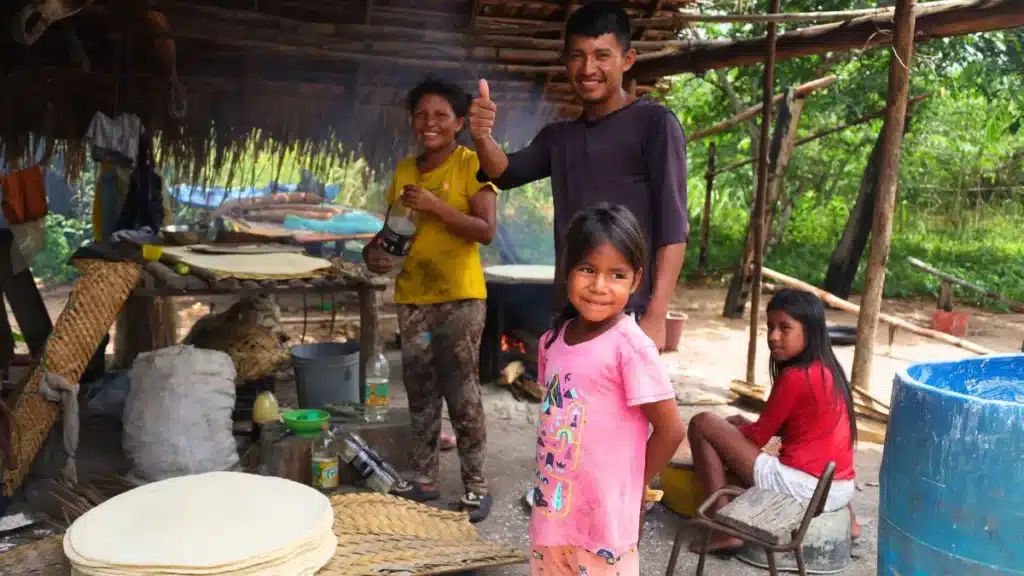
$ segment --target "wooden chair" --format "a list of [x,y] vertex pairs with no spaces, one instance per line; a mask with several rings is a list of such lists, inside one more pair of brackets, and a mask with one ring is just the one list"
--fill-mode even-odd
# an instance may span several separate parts
[[[830,462],[820,477],[810,502],[806,504],[791,496],[757,488],[744,489],[728,486],[715,492],[702,503],[697,512],[697,517],[691,522],[704,528],[703,543],[695,576],[702,576],[709,544],[714,530],[765,548],[770,575],[778,576],[775,553],[794,552],[799,574],[803,576],[807,574],[803,555],[802,542],[812,519],[822,513],[836,467],[834,462]],[[669,562],[666,576],[672,576],[682,544],[684,525],[677,532]],[[706,512],[721,496],[735,496],[733,500],[710,518]]]

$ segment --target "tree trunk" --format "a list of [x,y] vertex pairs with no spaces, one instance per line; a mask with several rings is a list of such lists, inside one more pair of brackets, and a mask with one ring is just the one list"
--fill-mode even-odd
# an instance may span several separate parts
[[708,156],[705,174],[706,182],[706,190],[701,221],[699,253],[697,272],[698,277],[705,277],[707,272],[710,228],[712,205],[712,197],[713,185],[715,174],[715,145],[712,141],[708,147]]
[[[751,265],[755,260],[755,245],[761,246],[759,258],[764,258],[764,246],[770,224],[767,215],[772,213],[775,200],[776,182],[781,183],[783,179],[783,172],[788,166],[789,156],[792,152],[799,117],[802,110],[803,102],[795,99],[795,92],[790,89],[776,119],[774,135],[766,153],[770,159],[769,171],[770,178],[766,185],[766,203],[760,223],[755,226],[755,214],[759,210],[756,205],[752,212],[742,259],[729,285],[723,315],[729,318],[742,317],[748,296],[751,292]],[[761,237],[755,239],[755,229]]]
[[[849,299],[862,255],[866,246],[871,230],[880,169],[882,160],[881,149],[883,135],[881,131],[866,166],[855,205],[851,211],[842,235],[831,257],[823,286],[826,291],[844,299]],[[904,124],[904,134],[909,131],[910,121]]]

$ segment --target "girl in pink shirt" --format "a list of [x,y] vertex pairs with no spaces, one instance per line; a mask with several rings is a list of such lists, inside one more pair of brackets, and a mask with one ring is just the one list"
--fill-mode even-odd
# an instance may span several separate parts
[[639,562],[636,549],[644,491],[653,476],[667,465],[685,435],[671,383],[661,366],[656,346],[623,310],[640,281],[646,256],[642,232],[634,216],[625,207],[602,204],[578,213],[567,230],[565,259],[569,303],[556,320],[553,329],[542,337],[539,358],[539,380],[546,385],[537,438],[537,469],[530,529],[532,551],[531,574],[558,575],[569,574],[638,576]]

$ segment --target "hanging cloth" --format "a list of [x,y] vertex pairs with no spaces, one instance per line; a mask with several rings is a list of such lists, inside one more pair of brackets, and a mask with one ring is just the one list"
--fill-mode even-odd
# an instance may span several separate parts
[[48,212],[48,207],[43,170],[38,164],[28,168],[12,172],[5,176],[0,176],[0,188],[2,188],[2,207],[5,218],[10,225],[22,224],[44,218]]
[[93,159],[101,162],[105,161],[130,168],[135,167],[142,129],[141,120],[134,114],[121,114],[115,119],[111,119],[101,112],[95,112],[85,137],[92,142],[92,149]]
[[163,185],[162,178],[156,173],[151,138],[147,136],[139,140],[138,161],[129,181],[129,189],[114,232],[124,230],[139,230],[147,227],[155,233],[162,228],[164,220]]

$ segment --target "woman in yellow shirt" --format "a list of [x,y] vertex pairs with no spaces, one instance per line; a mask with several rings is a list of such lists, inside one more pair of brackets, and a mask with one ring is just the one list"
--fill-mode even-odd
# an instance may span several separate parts
[[[404,496],[420,502],[439,499],[438,475],[442,404],[446,401],[455,433],[465,493],[460,503],[474,522],[487,517],[492,501],[484,474],[486,431],[479,382],[479,349],[485,318],[486,290],[478,245],[492,242],[496,225],[496,189],[490,184],[477,181],[479,162],[475,152],[455,143],[464,126],[471,98],[459,85],[427,78],[407,95],[413,131],[421,153],[404,159],[395,167],[388,195],[388,203],[398,201],[419,212],[416,232],[394,287],[402,348],[403,380],[408,393],[413,432],[412,462],[417,476]],[[381,274],[391,269],[393,262],[374,239],[362,253],[370,269]]]

